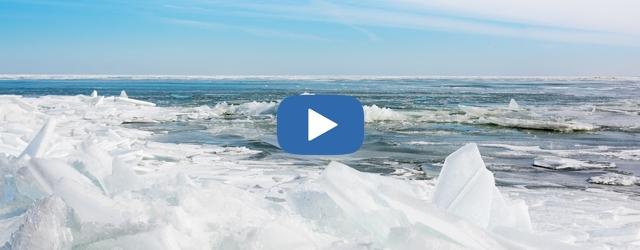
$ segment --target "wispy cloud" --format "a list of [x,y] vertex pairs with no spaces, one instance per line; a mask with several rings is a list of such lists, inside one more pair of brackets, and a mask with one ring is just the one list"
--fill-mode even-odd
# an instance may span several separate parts
[[257,2],[245,0],[227,1],[214,1],[201,0],[182,4],[172,3],[176,7],[215,11],[225,10],[227,14],[275,19],[342,24],[359,33],[363,34],[373,41],[380,39],[368,27],[385,27],[470,33],[576,43],[610,44],[619,45],[635,45],[640,43],[640,15],[636,14],[640,7],[640,1],[628,0],[565,0],[561,1],[547,0],[528,1],[510,0],[465,1],[459,0],[373,0],[364,2],[354,1],[316,0],[303,2],[285,1],[267,1]]
[[177,18],[160,18],[159,20],[165,23],[177,25],[182,25],[211,30],[218,30],[223,29],[234,30],[257,36],[271,37],[288,39],[301,40],[324,41],[331,41],[331,40],[323,37],[310,34],[299,33],[273,29],[240,25],[235,25],[218,22],[205,21]]

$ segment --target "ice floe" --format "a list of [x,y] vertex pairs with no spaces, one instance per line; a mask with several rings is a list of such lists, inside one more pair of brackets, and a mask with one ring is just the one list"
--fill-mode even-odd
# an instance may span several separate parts
[[613,162],[605,162],[589,161],[579,160],[568,158],[564,158],[552,156],[546,157],[539,157],[534,159],[533,164],[534,166],[544,168],[556,170],[577,170],[594,169],[598,169],[615,168],[616,164]]

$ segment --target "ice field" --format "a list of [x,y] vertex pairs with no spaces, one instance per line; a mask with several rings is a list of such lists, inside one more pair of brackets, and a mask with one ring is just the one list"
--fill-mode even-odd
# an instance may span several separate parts
[[[640,102],[637,79],[504,79],[444,80],[386,79],[397,83],[394,94],[381,85],[378,92],[365,91],[381,80],[288,79],[280,86],[275,79],[255,79],[245,83],[232,82],[219,89],[204,89],[216,97],[206,99],[183,89],[157,93],[157,86],[176,79],[161,78],[142,83],[134,79],[47,79],[43,84],[26,76],[3,77],[0,101],[0,245],[6,249],[440,249],[640,249]],[[368,137],[362,150],[354,155],[335,157],[297,157],[279,152],[273,131],[275,111],[282,96],[304,93],[351,93],[363,100]],[[502,89],[491,87],[481,90],[477,86],[496,82],[510,82]],[[194,85],[185,89],[196,89],[208,79],[181,79]],[[432,81],[429,94],[414,92]],[[542,90],[534,85],[549,81]],[[548,97],[553,92],[565,98]],[[432,90],[449,89],[447,93]]]

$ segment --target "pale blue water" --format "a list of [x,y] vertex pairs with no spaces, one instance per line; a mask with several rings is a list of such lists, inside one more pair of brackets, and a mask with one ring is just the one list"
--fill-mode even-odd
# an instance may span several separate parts
[[[588,177],[608,172],[624,173],[640,175],[640,156],[632,152],[640,147],[640,82],[633,79],[472,79],[453,78],[449,79],[301,80],[291,79],[163,80],[100,79],[90,80],[0,80],[0,93],[27,96],[56,95],[88,95],[94,88],[102,95],[118,95],[124,88],[130,97],[153,102],[161,106],[213,106],[221,102],[240,104],[253,101],[266,102],[277,102],[288,96],[307,92],[319,94],[340,94],[356,96],[363,104],[390,108],[396,111],[411,114],[411,118],[399,121],[378,121],[367,124],[365,144],[360,151],[352,155],[335,157],[300,157],[283,153],[275,144],[275,114],[252,116],[237,115],[208,120],[185,120],[155,124],[129,124],[125,125],[159,132],[155,140],[167,142],[198,143],[232,146],[243,146],[264,151],[257,158],[294,161],[316,165],[332,159],[337,159],[361,170],[386,174],[401,174],[413,178],[432,178],[437,172],[445,157],[459,147],[470,142],[478,143],[486,163],[495,174],[500,185],[525,185],[529,187],[542,187],[558,185],[571,188],[597,187],[637,193],[639,186],[623,187],[605,187],[585,182]],[[523,107],[530,107],[543,117],[538,120],[567,118],[600,126],[592,131],[563,132],[544,129],[527,129],[520,126],[499,126],[482,123],[451,121],[444,119],[421,119],[431,112],[444,112],[451,117],[464,114],[458,105],[479,107],[504,108],[514,98]],[[533,160],[540,153],[518,151],[486,144],[503,144],[521,146],[538,146],[556,155],[561,154],[561,150],[573,152],[566,158],[617,164],[615,169],[570,171],[551,170],[532,166]],[[552,117],[539,110],[554,110]]]

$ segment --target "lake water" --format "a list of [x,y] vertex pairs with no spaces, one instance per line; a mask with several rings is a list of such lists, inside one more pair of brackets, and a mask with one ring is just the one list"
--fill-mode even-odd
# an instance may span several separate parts
[[[0,80],[0,94],[31,96],[56,95],[87,95],[96,89],[101,95],[117,95],[124,89],[131,98],[149,101],[165,107],[194,108],[205,106],[210,109],[224,110],[222,117],[201,119],[181,118],[159,122],[134,122],[124,125],[155,132],[154,141],[241,146],[262,151],[255,159],[295,161],[303,165],[314,165],[336,159],[362,171],[420,179],[436,177],[446,156],[466,143],[477,142],[488,168],[496,175],[498,185],[525,186],[529,188],[550,187],[583,189],[589,187],[610,189],[635,194],[640,193],[638,186],[607,186],[588,183],[588,178],[610,172],[628,175],[640,175],[640,81],[636,78],[484,78],[477,77],[431,78],[342,78],[320,77],[192,78],[188,79],[168,78],[140,79],[124,77],[107,77],[92,79],[24,79],[17,77]],[[277,147],[275,131],[276,104],[285,97],[306,92],[316,94],[338,94],[355,96],[363,103],[367,116],[365,144],[357,153],[345,156],[325,157],[305,157],[286,154]]]

